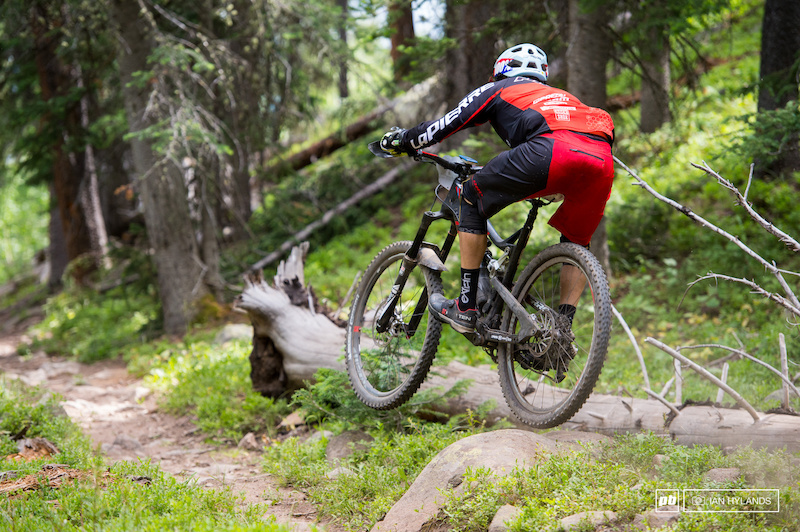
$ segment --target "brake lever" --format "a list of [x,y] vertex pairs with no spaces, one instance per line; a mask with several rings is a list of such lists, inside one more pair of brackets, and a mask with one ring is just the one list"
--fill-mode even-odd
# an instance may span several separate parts
[[380,141],[375,141],[368,144],[368,148],[371,153],[377,157],[382,158],[393,158],[394,156],[390,154],[383,150],[380,146]]

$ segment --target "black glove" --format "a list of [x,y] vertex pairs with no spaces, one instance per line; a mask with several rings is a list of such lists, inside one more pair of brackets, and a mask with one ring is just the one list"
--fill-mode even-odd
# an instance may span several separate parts
[[406,154],[407,150],[402,148],[402,142],[403,136],[406,130],[396,127],[384,134],[380,142],[381,149],[393,156],[400,156]]

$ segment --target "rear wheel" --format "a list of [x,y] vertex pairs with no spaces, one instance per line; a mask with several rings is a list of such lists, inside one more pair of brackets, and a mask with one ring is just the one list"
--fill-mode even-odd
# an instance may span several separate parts
[[384,328],[378,326],[378,318],[386,309],[405,255],[412,244],[409,240],[390,244],[374,258],[365,272],[358,286],[348,322],[346,346],[346,365],[350,381],[357,396],[366,405],[376,409],[390,409],[402,405],[414,394],[426,377],[437,350],[441,332],[441,324],[430,315],[427,304],[429,294],[443,291],[438,272],[418,265],[414,265]]
[[[503,344],[498,351],[498,362],[501,388],[511,410],[523,423],[539,428],[546,428],[556,426],[570,419],[586,401],[598,379],[606,356],[612,318],[611,303],[606,276],[598,261],[587,249],[572,243],[562,243],[545,249],[532,260],[520,275],[513,289],[514,296],[527,310],[543,333],[522,344]],[[508,309],[504,315],[502,330],[516,334],[520,328],[517,319]],[[578,308],[571,326],[566,315],[559,313],[559,306],[566,300]],[[571,278],[572,293],[568,293],[561,280]]]

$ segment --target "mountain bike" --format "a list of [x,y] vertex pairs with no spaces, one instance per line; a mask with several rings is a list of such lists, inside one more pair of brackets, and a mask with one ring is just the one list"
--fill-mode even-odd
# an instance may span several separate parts
[[[528,199],[530,210],[522,227],[504,239],[490,222],[487,237],[501,253],[496,259],[488,250],[483,261],[479,282],[478,303],[481,313],[474,332],[462,334],[475,345],[483,348],[497,364],[502,392],[512,413],[522,422],[540,429],[556,426],[570,419],[582,407],[598,380],[606,355],[610,334],[612,311],[607,279],[600,264],[587,248],[571,243],[559,243],[539,251],[517,276],[520,258],[530,236],[539,209],[549,203],[547,199]],[[445,261],[457,237],[460,185],[480,168],[475,161],[466,157],[444,157],[420,150],[411,156],[417,161],[436,164],[440,173],[434,200],[439,209],[424,212],[414,241],[395,241],[377,254],[360,278],[351,308],[346,337],[346,366],[351,384],[358,398],[369,407],[382,410],[396,408],[412,397],[428,374],[439,346],[442,325],[428,310],[428,295],[443,291],[441,277]],[[572,321],[557,310],[565,297],[561,282],[563,274],[582,279],[581,294],[571,296],[578,309]],[[425,240],[430,225],[438,221],[449,222],[450,229],[440,246]],[[391,157],[375,142],[368,146],[377,157]]]

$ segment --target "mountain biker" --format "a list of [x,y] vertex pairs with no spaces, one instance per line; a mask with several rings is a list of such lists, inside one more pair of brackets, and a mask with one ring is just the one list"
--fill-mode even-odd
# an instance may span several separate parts
[[[407,130],[395,128],[384,135],[380,144],[383,150],[395,156],[410,153],[441,141],[460,130],[488,122],[511,149],[496,156],[463,185],[460,195],[458,231],[461,254],[461,292],[458,298],[448,299],[442,294],[431,294],[429,308],[434,316],[463,334],[474,331],[479,312],[476,303],[479,271],[487,246],[487,220],[506,206],[523,199],[559,195],[563,201],[548,223],[561,233],[561,242],[571,242],[588,247],[593,234],[600,222],[611,191],[614,171],[611,147],[614,137],[614,125],[607,111],[585,105],[570,93],[547,85],[548,72],[546,54],[534,44],[525,43],[512,46],[498,56],[489,82],[471,92],[452,110],[438,119],[425,122]],[[572,319],[585,281],[577,267],[565,266],[561,272],[561,291],[559,311]]]

